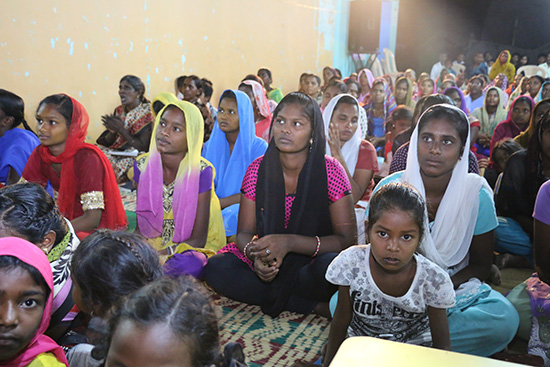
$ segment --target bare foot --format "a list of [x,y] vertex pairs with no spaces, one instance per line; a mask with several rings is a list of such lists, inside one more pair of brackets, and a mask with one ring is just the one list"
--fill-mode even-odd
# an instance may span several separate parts
[[522,256],[518,255],[514,255],[509,253],[501,254],[496,256],[495,263],[499,269],[510,268],[531,268],[531,266],[526,258]]
[[494,264],[492,264],[491,269],[490,275],[488,279],[488,282],[496,286],[500,285],[501,283],[501,276],[500,269]]

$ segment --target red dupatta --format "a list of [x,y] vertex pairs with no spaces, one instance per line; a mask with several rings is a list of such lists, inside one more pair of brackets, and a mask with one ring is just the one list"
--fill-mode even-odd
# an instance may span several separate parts
[[66,142],[64,152],[57,156],[52,155],[48,147],[41,145],[38,151],[41,159],[47,164],[60,163],[61,167],[60,184],[57,203],[61,213],[70,220],[74,219],[74,209],[77,191],[76,179],[74,163],[74,156],[81,149],[88,149],[94,151],[100,159],[104,169],[103,188],[104,200],[105,208],[102,214],[99,228],[107,228],[117,230],[126,228],[128,224],[114,173],[111,165],[107,158],[97,146],[83,142],[85,141],[89,121],[89,117],[83,105],[71,97],[67,96],[71,99],[73,108],[72,117]]

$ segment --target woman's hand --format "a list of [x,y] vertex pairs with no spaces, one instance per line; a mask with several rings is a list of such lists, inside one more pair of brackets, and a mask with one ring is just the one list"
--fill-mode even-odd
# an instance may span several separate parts
[[277,275],[279,271],[279,267],[272,263],[267,263],[263,261],[257,256],[254,261],[254,268],[255,272],[260,279],[264,282],[268,283],[274,280]]
[[477,138],[477,143],[485,147],[490,145],[491,140],[491,136],[489,134],[485,133],[478,133]]
[[110,132],[114,134],[119,133],[123,130],[124,130],[124,122],[118,117],[113,114],[111,115],[104,115],[101,117],[103,124]]
[[480,159],[478,160],[478,164],[480,169],[486,169],[489,165],[490,161],[489,158],[483,158],[485,159]]
[[281,265],[284,258],[289,251],[287,246],[289,238],[286,235],[274,234],[265,236],[256,240],[250,244],[249,251],[250,256],[255,260],[259,260],[264,263],[272,265],[278,269]]
[[339,130],[338,129],[333,123],[329,123],[329,130],[328,143],[331,151],[331,155],[335,158],[341,157],[342,156],[340,144]]

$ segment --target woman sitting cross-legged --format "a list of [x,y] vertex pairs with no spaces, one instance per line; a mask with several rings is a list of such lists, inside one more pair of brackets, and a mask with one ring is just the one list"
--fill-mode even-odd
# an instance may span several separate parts
[[274,113],[271,140],[265,155],[255,160],[250,166],[243,180],[237,243],[228,245],[217,255],[210,258],[205,269],[205,277],[208,284],[218,292],[230,298],[246,303],[260,305],[264,313],[274,316],[285,310],[307,314],[313,311],[328,311],[328,301],[337,288],[324,279],[324,275],[329,264],[338,253],[356,242],[356,227],[350,183],[343,168],[337,160],[325,155],[324,125],[319,107],[311,98],[301,93],[289,93],[280,103]]

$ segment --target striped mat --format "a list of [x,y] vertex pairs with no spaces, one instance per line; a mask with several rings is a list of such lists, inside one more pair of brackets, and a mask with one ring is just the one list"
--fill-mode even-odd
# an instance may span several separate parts
[[232,342],[238,342],[243,345],[247,364],[252,367],[263,366],[290,366],[297,360],[312,362],[320,358],[321,349],[328,339],[329,322],[326,318],[315,315],[305,315],[288,312],[282,312],[279,317],[273,318],[262,313],[259,306],[248,305],[219,296],[215,296],[215,302],[222,308],[223,314],[220,320],[220,339],[222,346]]

